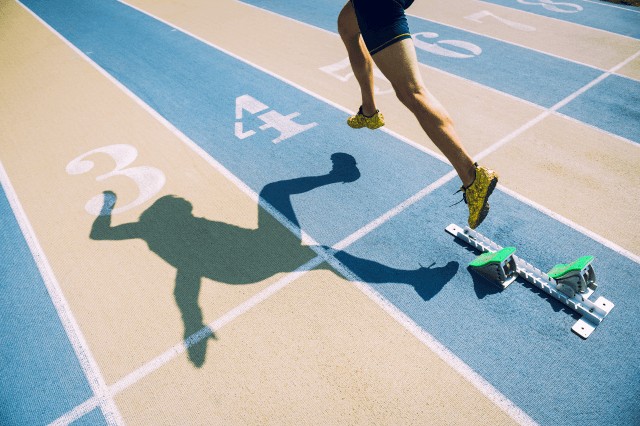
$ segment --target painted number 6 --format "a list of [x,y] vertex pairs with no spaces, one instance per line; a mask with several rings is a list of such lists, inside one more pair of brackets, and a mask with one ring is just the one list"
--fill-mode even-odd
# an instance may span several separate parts
[[[117,176],[126,176],[135,182],[139,191],[139,196],[129,204],[113,209],[113,214],[121,213],[131,209],[149,200],[164,186],[166,179],[162,171],[152,167],[142,166],[126,168],[137,158],[138,152],[133,146],[124,144],[116,144],[94,149],[70,161],[66,168],[67,173],[74,175],[84,174],[93,169],[94,163],[86,158],[100,153],[109,155],[115,162],[115,167],[111,172],[98,176],[95,180],[102,181]],[[90,199],[85,206],[85,210],[92,215],[100,215],[105,197],[101,194]]]
[[[464,59],[478,56],[482,53],[482,49],[478,46],[472,43],[459,40],[441,40],[434,43],[427,42],[422,39],[437,39],[439,34],[431,32],[421,32],[413,35],[414,44],[416,48],[441,56],[452,58]],[[443,45],[448,45],[470,53],[464,53],[445,48]]]

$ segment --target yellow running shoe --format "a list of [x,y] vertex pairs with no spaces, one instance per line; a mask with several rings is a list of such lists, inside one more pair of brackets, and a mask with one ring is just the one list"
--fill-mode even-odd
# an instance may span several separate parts
[[361,105],[357,114],[348,118],[347,122],[349,126],[355,129],[359,129],[365,127],[372,129],[376,129],[383,126],[385,124],[383,115],[377,110],[373,116],[368,117],[363,114]]
[[475,162],[476,174],[473,183],[466,188],[464,186],[459,190],[463,192],[463,199],[468,206],[469,212],[468,224],[471,229],[475,229],[479,225],[480,225],[487,215],[490,207],[488,201],[489,197],[495,188],[498,182],[498,176],[496,172],[484,167],[480,167]]

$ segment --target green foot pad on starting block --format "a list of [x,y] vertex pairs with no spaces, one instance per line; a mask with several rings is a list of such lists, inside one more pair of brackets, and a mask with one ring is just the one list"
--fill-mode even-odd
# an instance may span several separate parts
[[591,265],[594,258],[593,256],[584,256],[573,262],[568,264],[559,264],[553,267],[547,274],[551,278],[555,279],[557,285],[557,289],[570,297],[574,297],[577,294],[584,294],[590,289],[594,291],[597,287],[594,269]]
[[516,247],[506,247],[496,252],[486,252],[482,254],[469,264],[470,269],[483,277],[493,284],[503,289],[513,282],[517,278],[518,274],[516,264],[513,255],[516,251]]

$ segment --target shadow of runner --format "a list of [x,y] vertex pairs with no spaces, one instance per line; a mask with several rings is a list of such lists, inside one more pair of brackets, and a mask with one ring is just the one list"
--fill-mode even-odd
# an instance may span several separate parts
[[[202,312],[198,302],[202,278],[234,285],[257,283],[281,272],[291,272],[317,255],[301,244],[299,224],[291,203],[291,196],[309,191],[325,185],[353,182],[361,176],[354,158],[349,154],[337,153],[331,156],[333,167],[330,173],[274,182],[266,185],[260,193],[260,197],[287,218],[297,230],[295,235],[259,205],[258,210],[258,228],[253,230],[192,215],[193,207],[189,201],[173,195],[162,196],[142,213],[138,221],[111,226],[111,214],[116,202],[116,193],[105,191],[102,212],[95,220],[89,238],[96,240],[112,240],[143,239],[151,250],[176,269],[174,296],[183,320],[185,343],[191,363],[199,369],[205,361],[208,338],[216,339],[214,332],[204,325]],[[425,301],[430,298],[458,271],[453,261],[443,268],[420,268],[408,271],[395,269],[378,263],[339,252],[335,255],[365,281],[376,282],[401,282],[411,284]]]

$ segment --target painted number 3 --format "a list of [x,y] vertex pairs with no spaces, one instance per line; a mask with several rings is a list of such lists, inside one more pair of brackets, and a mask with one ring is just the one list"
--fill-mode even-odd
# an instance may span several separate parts
[[[116,144],[95,149],[79,156],[70,162],[66,168],[67,173],[74,175],[84,174],[93,169],[94,163],[87,158],[96,154],[108,154],[115,162],[115,168],[111,171],[96,178],[97,181],[103,181],[115,176],[124,176],[134,181],[138,188],[139,193],[137,198],[129,204],[115,208],[112,213],[117,214],[131,209],[151,199],[164,185],[166,181],[164,173],[158,169],[146,166],[128,167],[138,157],[138,152],[133,146],[124,144]],[[85,209],[88,213],[98,216],[102,209],[104,201],[104,195],[96,195],[87,202]]]

